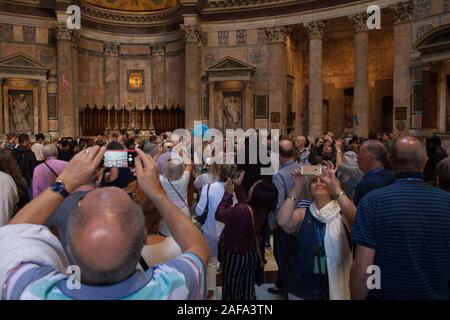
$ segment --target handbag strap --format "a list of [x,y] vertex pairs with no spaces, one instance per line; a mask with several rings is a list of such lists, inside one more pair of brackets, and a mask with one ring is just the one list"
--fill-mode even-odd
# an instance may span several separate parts
[[254,233],[256,246],[257,253],[260,260],[260,263],[261,267],[264,267],[264,261],[262,257],[261,249],[259,243],[256,230],[256,226],[254,217],[253,210],[249,205],[247,205],[248,209],[249,209]]
[[187,208],[189,209],[189,207],[186,202],[183,198],[179,193],[175,187],[173,185],[169,179],[166,180],[168,181],[170,185],[177,194]]
[[207,214],[209,209],[209,193],[210,185],[212,184],[208,184],[207,187],[207,192],[206,196],[207,198],[206,205],[204,211],[204,215],[206,211],[206,215]]
[[58,177],[58,175],[54,170],[53,168],[49,166],[49,164],[45,161],[44,163],[47,167],[55,176],[56,177]]

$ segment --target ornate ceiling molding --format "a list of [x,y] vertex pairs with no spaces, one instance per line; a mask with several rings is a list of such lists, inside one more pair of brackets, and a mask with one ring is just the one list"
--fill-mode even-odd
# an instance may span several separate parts
[[160,25],[178,20],[180,16],[180,7],[178,6],[161,11],[153,12],[125,12],[100,8],[94,6],[86,3],[83,3],[81,7],[82,9],[83,17],[90,20],[106,23],[112,23],[122,25],[129,25],[133,26],[140,25],[145,26],[157,24]]

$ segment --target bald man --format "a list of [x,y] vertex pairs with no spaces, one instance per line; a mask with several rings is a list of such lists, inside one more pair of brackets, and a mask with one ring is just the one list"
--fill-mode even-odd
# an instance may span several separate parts
[[357,208],[356,219],[352,228],[352,240],[356,247],[356,253],[351,272],[351,293],[353,299],[425,299],[449,299],[450,261],[450,193],[443,191],[424,182],[423,172],[427,159],[426,149],[423,143],[412,137],[403,137],[394,141],[391,152],[391,163],[398,180],[389,186],[372,191],[361,200]]
[[44,299],[54,300],[65,299],[89,300],[138,299],[142,300],[159,299],[203,299],[205,283],[204,265],[208,258],[208,247],[197,228],[166,196],[160,184],[157,166],[153,159],[139,150],[136,160],[136,176],[140,187],[156,206],[183,252],[179,257],[166,263],[153,266],[144,272],[136,270],[146,234],[142,209],[130,199],[125,191],[115,188],[106,188],[92,191],[79,201],[78,207],[72,213],[68,222],[67,249],[75,265],[68,272],[73,273],[72,278],[65,274],[68,264],[64,250],[59,241],[43,225],[58,205],[72,192],[92,180],[105,151],[104,147],[95,146],[76,155],[69,163],[56,182],[24,208],[11,220],[9,225],[0,228],[0,286],[4,289],[0,294],[2,299]]
[[[288,283],[291,276],[292,250],[294,244],[292,235],[288,235],[282,228],[273,223],[274,230],[274,254],[278,267],[277,280],[274,287],[268,288],[269,293],[283,295],[287,296]],[[278,200],[276,209],[273,215],[273,219],[275,220],[279,210],[289,195],[288,195],[294,184],[293,185],[292,171],[301,167],[301,164],[295,160],[295,145],[292,140],[284,139],[279,142],[279,159],[280,167],[277,173],[273,176],[272,181],[278,191]]]

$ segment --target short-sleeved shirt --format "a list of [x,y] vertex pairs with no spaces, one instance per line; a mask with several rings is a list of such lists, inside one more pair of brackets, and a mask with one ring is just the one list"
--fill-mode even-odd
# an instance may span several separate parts
[[448,285],[450,278],[450,194],[427,184],[417,174],[406,177],[401,177],[391,185],[371,192],[362,199],[357,208],[356,219],[352,229],[352,240],[354,244],[370,248],[375,250],[374,264],[380,268],[381,276],[381,289],[374,289],[369,291],[368,299],[449,299],[449,293]]
[[377,168],[369,171],[365,174],[362,180],[356,186],[353,199],[355,205],[357,206],[360,200],[367,194],[371,191],[380,188],[387,186],[391,184],[395,181],[395,175],[393,172],[385,170],[384,168]]
[[136,271],[133,275],[122,282],[107,286],[90,286],[81,284],[81,288],[77,289],[70,286],[74,281],[61,271],[66,271],[67,263],[63,249],[58,241],[45,226],[26,224],[17,225],[10,225],[0,228],[0,256],[3,256],[0,260],[0,299],[67,300],[119,300],[162,300],[167,299],[180,300],[203,299],[205,294],[205,271],[201,261],[194,253],[185,253],[166,263],[150,267],[146,272]]

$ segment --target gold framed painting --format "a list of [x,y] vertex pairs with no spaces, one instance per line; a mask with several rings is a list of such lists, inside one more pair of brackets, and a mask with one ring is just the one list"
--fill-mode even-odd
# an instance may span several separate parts
[[128,91],[133,92],[140,92],[144,91],[144,71],[142,70],[129,70],[128,73]]

